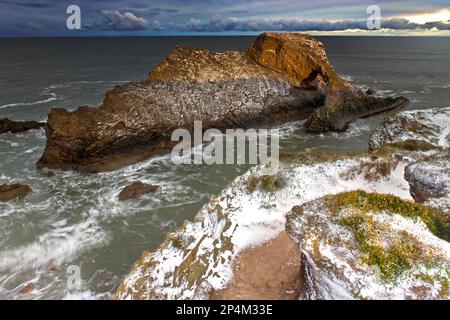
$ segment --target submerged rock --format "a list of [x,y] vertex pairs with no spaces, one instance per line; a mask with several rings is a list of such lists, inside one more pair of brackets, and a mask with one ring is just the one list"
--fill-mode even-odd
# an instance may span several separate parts
[[39,129],[44,127],[47,125],[44,123],[33,121],[14,121],[7,118],[3,118],[5,119],[0,119],[0,134],[8,132],[15,133],[23,132],[35,129]]
[[[38,167],[43,167],[91,171],[95,172],[113,170],[129,164],[141,161],[156,153],[165,151],[173,145],[170,140],[172,131],[179,128],[192,130],[194,121],[201,120],[204,128],[246,128],[257,125],[266,125],[308,117],[313,111],[325,104],[329,110],[344,92],[354,98],[333,114],[333,119],[338,119],[341,113],[345,119],[341,123],[347,123],[356,118],[379,112],[378,101],[383,110],[400,105],[397,100],[382,100],[374,97],[366,98],[363,93],[353,94],[356,89],[337,75],[327,59],[323,45],[317,40],[307,35],[264,33],[257,39],[247,52],[232,51],[220,53],[186,47],[178,47],[150,73],[148,79],[119,86],[107,92],[102,105],[97,108],[82,106],[72,113],[56,107],[49,115],[46,131],[47,141],[44,153],[38,162]],[[322,130],[336,130],[340,126],[333,123]]]
[[421,161],[408,165],[405,170],[405,179],[409,182],[411,195],[418,202],[424,202],[432,198],[450,197],[450,162],[449,158],[436,158],[436,159],[425,161]]
[[443,236],[442,230],[436,230],[437,221],[443,222],[448,234],[450,223],[447,215],[432,208],[415,204],[390,195],[369,194],[361,191],[356,191],[322,198],[293,208],[287,217],[287,232],[298,243],[302,254],[302,275],[307,288],[300,298],[307,299],[449,299],[448,269],[450,265],[450,244],[431,232]]
[[124,201],[139,197],[140,196],[145,194],[152,193],[158,190],[159,186],[142,183],[143,182],[137,181],[139,182],[135,182],[130,185],[126,187],[120,192],[118,196],[120,201]]
[[18,198],[22,198],[32,192],[32,190],[29,186],[25,185],[17,184],[7,185],[9,184],[3,184],[1,185],[0,186],[0,202],[5,202]]

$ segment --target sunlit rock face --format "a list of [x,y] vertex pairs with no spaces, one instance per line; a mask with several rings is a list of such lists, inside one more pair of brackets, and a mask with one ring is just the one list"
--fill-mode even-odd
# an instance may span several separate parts
[[166,151],[171,147],[170,134],[176,128],[192,129],[195,120],[201,120],[204,128],[246,128],[258,125],[271,125],[282,122],[305,118],[313,114],[305,126],[308,131],[317,132],[345,129],[350,122],[360,117],[403,106],[406,99],[383,99],[369,95],[354,87],[337,75],[327,59],[323,45],[317,40],[307,35],[264,33],[256,40],[247,52],[230,51],[221,53],[186,47],[178,47],[150,73],[148,79],[126,83],[107,92],[102,105],[95,108],[84,105],[72,113],[60,108],[53,109],[49,115],[46,129],[47,143],[44,153],[38,162],[38,167],[45,167],[98,172],[112,170],[143,160],[157,153]]

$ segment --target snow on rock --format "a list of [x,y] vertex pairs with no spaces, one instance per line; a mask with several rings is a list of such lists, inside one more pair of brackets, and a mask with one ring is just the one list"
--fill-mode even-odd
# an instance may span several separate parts
[[307,299],[449,299],[450,244],[432,234],[424,222],[416,217],[409,216],[415,209],[428,212],[428,208],[391,196],[356,191],[322,198],[293,208],[287,216],[287,230],[290,237],[298,243],[302,254],[302,269],[301,274],[307,288],[300,298]]
[[447,158],[436,158],[436,159],[421,161],[408,165],[405,170],[405,179],[409,182],[411,195],[418,202],[423,202],[431,198],[450,197],[450,160]]
[[383,124],[372,133],[369,143],[370,150],[379,150],[383,145],[397,143],[412,140],[432,144],[428,147],[436,146],[448,148],[450,139],[450,107],[445,108],[436,108],[424,110],[407,111],[399,113],[385,120]]
[[[116,299],[184,299],[207,298],[210,291],[223,289],[233,278],[233,263],[240,252],[253,246],[259,245],[275,237],[285,228],[285,215],[293,206],[308,202],[328,194],[334,194],[350,190],[361,189],[371,192],[388,192],[410,200],[408,183],[403,179],[403,172],[407,162],[399,161],[389,170],[380,172],[375,179],[372,171],[373,167],[367,164],[374,161],[371,157],[364,156],[319,162],[300,163],[295,161],[281,164],[277,179],[284,182],[275,188],[265,186],[265,180],[275,179],[268,176],[262,176],[267,170],[262,166],[254,167],[237,179],[219,195],[213,197],[199,212],[193,222],[186,222],[176,233],[170,234],[165,242],[159,249],[152,253],[145,252],[122,282],[115,296]],[[375,161],[394,161],[389,158],[384,160],[380,158]]]
[[[169,234],[165,242],[154,252],[144,252],[122,281],[115,295],[114,299],[208,299],[211,292],[223,289],[233,280],[233,267],[238,255],[245,250],[273,239],[286,228],[286,216],[289,212],[288,231],[293,239],[299,242],[302,253],[302,263],[308,291],[301,297],[315,299],[394,298],[443,298],[448,294],[450,245],[433,234],[448,235],[449,214],[430,224],[430,215],[426,214],[424,218],[406,216],[400,209],[409,206],[420,206],[409,211],[431,210],[445,212],[449,197],[429,200],[426,204],[440,208],[434,209],[412,202],[409,183],[405,179],[405,167],[429,157],[444,158],[448,143],[450,107],[420,111],[404,112],[388,120],[373,133],[369,147],[374,150],[400,142],[421,141],[419,149],[417,143],[356,155],[300,153],[282,160],[278,175],[266,176],[267,168],[261,165],[252,168],[245,174],[235,179],[228,187],[202,207],[192,222],[186,221],[177,232]],[[324,202],[324,197],[355,191],[396,195],[399,207],[367,209],[363,215],[349,205],[333,211]],[[381,260],[382,256],[363,252],[372,249],[378,252],[381,248],[395,257],[394,248],[402,259],[390,264]],[[351,228],[352,224],[342,222],[343,217],[359,215],[362,224],[359,229]],[[364,240],[358,230],[379,230],[380,234]],[[302,205],[303,214],[292,213]],[[372,273],[374,268],[381,268],[381,272]],[[409,257],[405,252],[416,253]],[[448,163],[443,170],[448,170]]]

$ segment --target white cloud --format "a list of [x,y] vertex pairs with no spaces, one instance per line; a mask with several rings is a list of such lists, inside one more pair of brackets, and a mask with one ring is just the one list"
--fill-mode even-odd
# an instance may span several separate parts
[[122,13],[118,11],[114,11],[102,10],[103,17],[103,21],[94,25],[101,30],[122,31],[139,31],[147,29],[148,22],[146,19],[137,17],[133,13],[129,12]]

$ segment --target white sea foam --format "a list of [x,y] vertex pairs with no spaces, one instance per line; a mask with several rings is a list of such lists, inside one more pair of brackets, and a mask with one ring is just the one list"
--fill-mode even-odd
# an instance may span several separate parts
[[47,103],[53,101],[58,100],[58,99],[55,93],[49,92],[45,92],[41,94],[44,95],[49,95],[50,97],[46,99],[32,102],[27,102],[13,103],[2,105],[1,104],[0,109],[19,106],[30,106]]
[[29,270],[47,265],[54,260],[60,263],[65,261],[74,259],[82,252],[97,247],[106,245],[109,240],[108,234],[93,220],[90,219],[85,221],[71,226],[56,228],[40,236],[33,242],[23,246],[4,251],[0,253],[0,270]]

